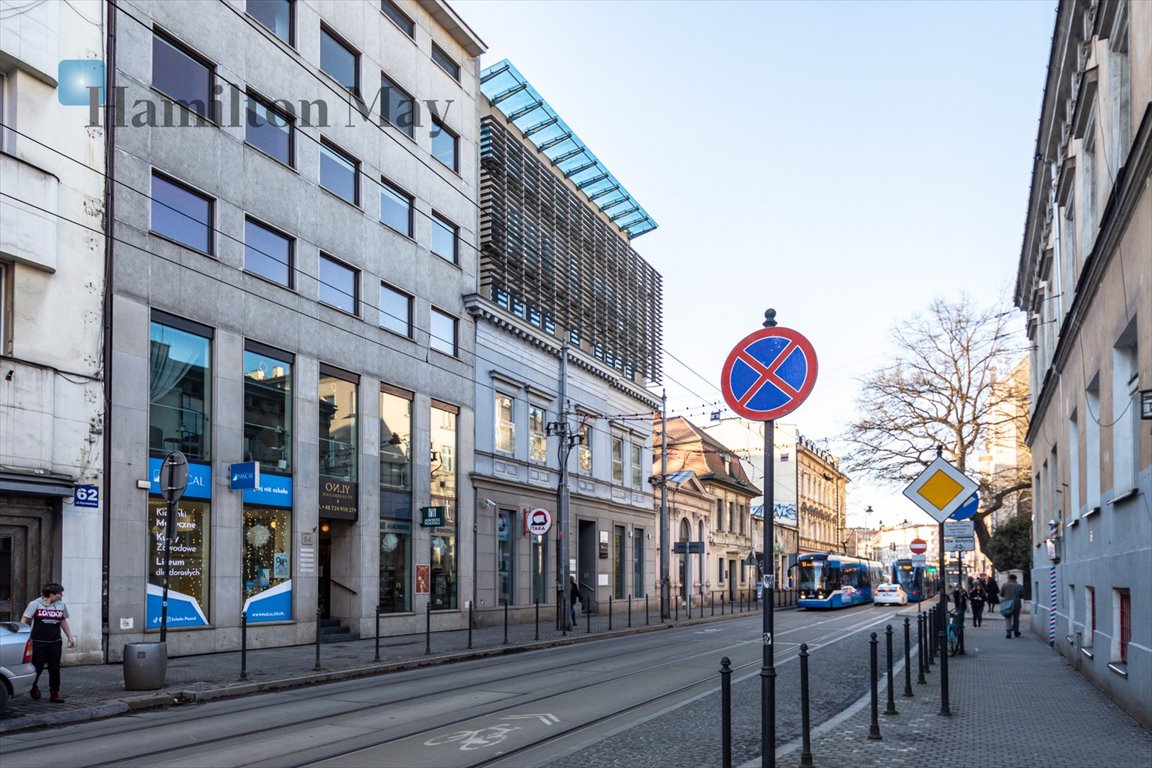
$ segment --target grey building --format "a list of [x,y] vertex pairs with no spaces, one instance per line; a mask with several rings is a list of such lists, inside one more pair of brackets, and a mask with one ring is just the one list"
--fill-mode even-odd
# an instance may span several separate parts
[[[238,647],[242,611],[248,619],[249,644],[268,646],[307,642],[314,636],[318,616],[356,634],[369,632],[379,604],[389,632],[415,631],[430,604],[435,628],[460,626],[470,590],[474,324],[462,301],[477,285],[479,40],[447,4],[437,0],[360,2],[119,2],[109,15],[115,42],[110,59],[112,197],[110,433],[106,551],[108,659],[118,659],[124,643],[154,638],[160,623],[166,527],[174,525],[168,568],[170,656]],[[159,467],[177,449],[190,462],[189,484],[172,521],[160,494]],[[250,471],[231,471],[246,462],[259,462],[259,487],[239,488]]]

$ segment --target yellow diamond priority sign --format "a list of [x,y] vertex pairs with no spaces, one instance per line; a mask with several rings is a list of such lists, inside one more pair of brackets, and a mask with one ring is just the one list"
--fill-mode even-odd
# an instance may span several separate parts
[[949,518],[976,490],[979,485],[942,458],[938,457],[903,491],[904,495],[916,504],[938,522],[942,522]]

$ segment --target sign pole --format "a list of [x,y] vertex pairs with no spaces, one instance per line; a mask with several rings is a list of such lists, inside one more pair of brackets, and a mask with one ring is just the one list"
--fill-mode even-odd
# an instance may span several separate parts
[[766,420],[764,424],[764,535],[763,548],[764,572],[767,582],[764,592],[763,627],[763,657],[761,675],[762,732],[761,763],[764,768],[775,768],[775,724],[776,702],[773,635],[774,631],[774,601],[775,571],[774,530],[774,420]]
[[160,628],[160,643],[166,643],[168,603],[170,579],[170,555],[177,515],[177,502],[182,496],[187,486],[188,474],[187,460],[183,453],[176,450],[167,455],[161,468],[160,483],[166,504],[164,572],[163,579]]

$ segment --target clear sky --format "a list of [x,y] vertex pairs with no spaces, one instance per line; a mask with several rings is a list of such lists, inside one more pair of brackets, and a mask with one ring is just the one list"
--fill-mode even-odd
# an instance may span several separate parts
[[[661,272],[664,282],[664,366],[670,413],[706,425],[709,411],[725,408],[719,387],[722,362],[737,341],[760,327],[766,307],[776,308],[778,322],[806,334],[817,352],[821,371],[813,394],[786,420],[839,455],[846,448],[835,439],[853,418],[858,380],[893,358],[889,330],[939,298],[954,300],[964,291],[983,307],[1010,302],[1021,245],[1027,197],[1056,4],[1053,0],[954,2],[766,2],[454,0],[453,6],[488,46],[484,67],[507,57],[661,226],[633,241],[634,248]],[[849,488],[849,525],[862,525],[865,505],[877,509],[870,523],[929,520],[895,490],[855,481]]]

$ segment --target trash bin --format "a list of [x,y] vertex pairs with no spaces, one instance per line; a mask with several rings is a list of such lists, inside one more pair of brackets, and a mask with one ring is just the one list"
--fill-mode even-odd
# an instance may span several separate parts
[[125,643],[123,664],[124,682],[126,690],[153,690],[163,688],[165,679],[167,655],[166,650],[166,643],[158,642]]

